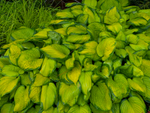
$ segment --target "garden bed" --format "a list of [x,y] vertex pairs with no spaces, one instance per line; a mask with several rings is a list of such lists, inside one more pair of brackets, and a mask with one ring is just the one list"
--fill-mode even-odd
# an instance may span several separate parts
[[[54,2],[49,2],[53,7],[60,6],[63,10],[54,9],[52,10],[46,8],[50,6],[34,8],[35,4],[30,4],[32,10],[26,9],[28,3],[24,1],[22,5],[25,8],[21,17],[12,15],[9,11],[9,16],[14,16],[14,18],[9,17],[4,25],[7,25],[13,19],[17,23],[13,25],[11,29],[1,36],[7,39],[1,46],[0,69],[0,107],[1,113],[19,112],[30,113],[100,113],[145,113],[149,111],[150,95],[150,29],[150,9],[141,9],[137,6],[129,6],[129,0],[105,0],[101,1],[93,0],[85,0],[74,2],[68,1]],[[15,10],[15,14],[21,15],[19,11]],[[12,6],[14,2],[8,2]],[[46,5],[46,1],[44,1],[41,6],[44,4]],[[12,8],[16,7],[17,1]],[[64,7],[64,2],[70,2],[65,5]],[[34,16],[36,16],[36,20],[34,20]]]

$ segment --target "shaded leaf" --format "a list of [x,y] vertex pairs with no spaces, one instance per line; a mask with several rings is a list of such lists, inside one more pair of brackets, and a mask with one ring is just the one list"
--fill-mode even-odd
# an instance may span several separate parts
[[11,103],[7,103],[6,105],[5,103],[1,109],[1,113],[13,113],[14,105]]
[[60,44],[61,39],[61,35],[55,31],[50,31],[48,32],[47,33],[48,36],[51,40],[52,38],[52,43],[55,44]]

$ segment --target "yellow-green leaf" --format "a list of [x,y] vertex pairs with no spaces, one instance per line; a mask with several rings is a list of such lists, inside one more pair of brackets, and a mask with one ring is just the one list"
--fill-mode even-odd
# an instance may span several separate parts
[[108,38],[104,39],[98,44],[97,49],[97,53],[101,58],[102,56],[102,59],[103,61],[109,58],[110,56],[113,52],[115,48],[116,44],[116,42],[114,38]]
[[18,60],[18,64],[22,69],[27,70],[31,70],[38,69],[41,65],[43,61],[44,60],[39,58],[40,56],[40,52],[37,48],[33,48],[30,50],[26,50],[22,52]]
[[56,96],[57,91],[56,93],[56,87],[54,83],[50,83],[47,85],[43,85],[42,87],[41,98],[41,102],[43,109],[44,110],[48,110],[54,103]]
[[52,30],[48,28],[46,28],[42,29],[42,30],[35,34],[34,35],[31,39],[30,37],[30,40],[38,40],[38,41],[42,39],[43,40],[48,38],[47,33],[48,31],[52,31]]
[[86,43],[82,46],[81,52],[80,50],[79,54],[82,54],[88,56],[94,55],[96,52],[97,42],[95,41],[90,41]]
[[116,7],[114,7],[112,8],[106,12],[106,15],[104,17],[104,23],[109,24],[117,23],[119,21],[120,17],[120,15]]
[[88,15],[88,23],[99,22],[101,21],[100,18],[96,12],[97,11],[95,11],[90,8],[86,6],[85,7],[84,5],[83,14]]
[[20,79],[20,77],[16,78],[17,77],[2,77],[0,80],[0,97],[4,96],[6,94],[10,93],[17,85]]
[[21,53],[21,49],[16,45],[11,45],[9,51],[10,51],[9,58],[12,64],[17,65],[17,60]]
[[92,9],[96,9],[97,4],[97,0],[84,0],[81,2],[89,7],[94,8]]
[[21,77],[21,84],[27,86],[31,84],[31,82],[29,74],[23,74],[19,77]]
[[129,86],[131,90],[138,92],[141,94],[145,94],[146,92],[146,87],[143,82],[141,78],[134,78],[132,79],[128,79]]
[[33,36],[34,32],[34,30],[30,28],[24,27],[25,26],[21,27],[17,30],[15,30],[11,35],[14,42],[14,40],[23,39],[28,39]]
[[91,80],[92,72],[82,72],[80,76],[79,80],[81,84],[82,92],[86,95],[89,93],[92,87],[92,81]]
[[88,41],[88,39],[89,41],[91,37],[89,36],[91,35],[69,35],[67,39],[66,40],[67,42],[76,43],[84,43]]
[[36,76],[35,80],[33,84],[33,86],[41,86],[48,83],[50,80],[49,78],[44,76],[40,74],[36,74]]
[[132,25],[139,26],[146,25],[147,24],[147,20],[143,18],[135,18],[130,20],[129,19],[129,24]]
[[109,30],[115,34],[119,33],[122,29],[123,28],[121,24],[119,23],[114,23],[110,25],[108,25],[106,26],[108,30]]
[[75,64],[73,68],[68,72],[67,76],[69,80],[70,80],[75,84],[76,84],[78,80],[81,73],[81,69],[82,69],[81,65],[77,62],[75,62]]
[[56,67],[56,61],[52,59],[47,59],[49,58],[45,57],[41,68],[40,73],[44,76],[49,76],[50,75],[55,71]]
[[72,106],[76,103],[80,93],[80,84],[78,83],[75,85],[76,84],[68,85],[62,82],[60,84],[59,90],[59,94],[61,98],[61,102],[62,100],[63,104],[67,104],[71,106]]
[[73,14],[69,11],[65,10],[63,11],[61,11],[56,13],[56,17],[63,18],[74,18]]
[[[100,81],[97,83],[98,84],[93,86],[91,91],[90,102],[96,107],[101,110],[106,111],[110,110],[112,106],[112,103],[109,90],[105,83],[103,83]],[[102,98],[97,98],[100,97]]]
[[142,63],[140,67],[141,71],[142,70],[144,74],[145,75],[149,77],[150,77],[150,60],[144,59],[142,59]]
[[69,55],[70,51],[68,48],[62,45],[56,44],[51,44],[53,45],[49,45],[45,47],[41,48],[41,51],[46,54],[47,57],[50,58],[54,58],[63,59],[67,57]]
[[5,65],[2,70],[2,75],[11,77],[15,77],[19,76],[19,75],[24,73],[24,70],[23,70],[16,66],[12,65]]
[[14,104],[10,103],[7,103],[6,105],[5,103],[1,109],[1,113],[13,113],[14,108]]
[[17,112],[24,110],[29,104],[30,103],[29,92],[29,87],[28,85],[25,89],[25,85],[24,87],[23,85],[19,87],[16,92],[14,98],[15,104],[14,111]]
[[67,33],[68,35],[73,34],[87,34],[87,30],[85,26],[84,28],[84,26],[79,24],[80,25],[76,24],[78,25],[68,27],[67,29]]
[[40,101],[41,89],[41,87],[37,86],[31,86],[30,88],[30,92],[29,96],[32,102],[37,103],[41,102]]
[[91,111],[90,107],[86,104],[82,106],[75,105],[71,107],[67,113],[91,113]]

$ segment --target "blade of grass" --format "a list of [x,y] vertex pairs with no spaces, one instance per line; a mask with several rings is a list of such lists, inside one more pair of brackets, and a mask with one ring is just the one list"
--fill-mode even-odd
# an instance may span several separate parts
[[31,28],[37,29],[38,28],[48,27],[49,24],[52,18],[55,18],[53,14],[54,12],[58,10],[56,7],[56,9],[49,7],[45,7],[41,4],[45,3],[41,0],[41,2],[38,1],[40,0],[34,0],[34,3],[33,0],[15,0],[12,2],[6,2],[6,0],[1,0],[0,3],[0,45],[3,43],[8,43],[10,40],[10,36],[12,31],[22,26],[25,26]]

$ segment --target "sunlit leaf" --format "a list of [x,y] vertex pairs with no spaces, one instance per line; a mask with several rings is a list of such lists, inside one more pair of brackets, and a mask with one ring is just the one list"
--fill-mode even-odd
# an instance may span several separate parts
[[10,93],[17,85],[20,79],[18,76],[18,78],[14,77],[9,76],[11,77],[9,77],[5,76],[7,77],[2,77],[0,80],[0,97],[4,96],[6,94]]
[[56,61],[52,59],[47,59],[49,58],[45,57],[41,68],[40,73],[44,76],[49,76],[53,73],[56,68]]
[[145,25],[147,24],[147,20],[143,18],[137,18],[129,20],[129,24],[132,25],[138,26]]
[[37,103],[41,102],[40,101],[41,89],[41,87],[35,86],[31,86],[30,88],[30,92],[29,96],[32,102]]
[[113,52],[115,48],[116,42],[114,38],[107,38],[105,39],[104,39],[98,44],[97,49],[97,53],[101,58],[102,56],[102,59],[103,61],[109,58],[110,56]]
[[92,72],[82,72],[80,76],[79,80],[81,84],[82,91],[86,96],[90,91],[92,86],[91,75],[92,77]]
[[38,69],[41,65],[43,61],[44,60],[39,58],[40,56],[40,52],[37,48],[33,48],[30,50],[26,50],[22,52],[18,60],[18,64],[22,69],[27,70],[31,70]]
[[135,78],[131,79],[128,79],[128,82],[131,90],[138,92],[143,95],[146,91],[146,87],[143,82],[141,78]]
[[68,112],[69,113],[91,113],[91,111],[90,107],[86,104],[87,105],[81,106],[75,105],[70,108]]
[[25,88],[26,87],[22,85],[22,86],[19,87],[16,92],[15,95],[14,99],[15,103],[14,111],[17,112],[21,111],[27,107],[29,105],[30,101],[29,94],[28,95],[29,91],[29,86]]
[[70,51],[69,49],[62,45],[54,44],[50,45],[49,45],[45,47],[41,48],[41,51],[46,54],[47,57],[50,58],[54,58],[63,59],[67,57],[69,55]]
[[[95,85],[92,87],[90,100],[93,105],[101,110],[107,111],[111,109],[112,105],[112,103],[109,90],[107,86],[105,85],[106,84],[99,81],[97,84],[98,85]],[[97,97],[101,97],[102,98],[97,98]],[[102,103],[104,104],[101,104]]]
[[13,113],[14,106],[15,105],[11,103],[7,103],[6,105],[5,103],[1,109],[1,113]]
[[43,29],[37,33],[35,34],[34,35],[31,39],[32,40],[40,40],[47,39],[48,38],[47,34],[49,30],[50,31],[52,30],[48,28],[44,28],[46,29]]
[[57,12],[56,15],[57,17],[62,18],[73,18],[74,17],[72,13],[69,11],[65,10],[63,11]]
[[83,0],[82,3],[94,9],[96,8],[97,4],[97,0]]
[[122,29],[123,28],[121,24],[119,23],[114,23],[110,25],[108,25],[106,26],[108,30],[109,30],[115,34],[119,33]]
[[145,75],[149,77],[150,77],[150,60],[142,59],[142,63],[140,67],[144,74]]
[[84,43],[88,41],[88,39],[89,41],[91,37],[89,36],[91,35],[72,35],[68,36],[69,37],[65,40],[68,42],[75,43]]
[[21,53],[21,49],[16,45],[11,45],[9,50],[10,50],[9,58],[12,64],[13,63],[15,65],[17,65],[17,60]]
[[70,80],[75,84],[76,84],[78,80],[81,73],[81,67],[79,63],[77,62],[75,62],[75,64],[73,68],[68,72],[67,76],[69,80]]
[[47,85],[43,85],[42,88],[41,97],[41,101],[43,109],[44,110],[48,110],[54,103],[56,96],[57,91],[56,93],[56,87],[54,83],[50,83]]
[[104,23],[109,24],[117,23],[118,22],[120,18],[120,14],[118,12],[116,7],[113,7],[113,8],[107,11],[105,16],[104,17]]
[[72,84],[73,85],[68,85],[62,82],[60,83],[59,94],[60,96],[62,101],[64,104],[68,104],[68,105],[72,106],[76,103],[80,93],[80,86],[78,82],[76,85]]
[[14,40],[23,39],[28,39],[33,36],[34,32],[34,30],[23,26],[24,27],[21,27],[17,30],[12,33],[11,36],[12,36],[11,38],[14,42]]
[[3,69],[2,70],[2,75],[11,77],[15,77],[19,76],[19,75],[24,73],[24,70],[23,70],[16,66],[12,65],[5,65]]
[[44,76],[40,74],[36,74],[35,80],[33,84],[33,86],[41,86],[46,84],[51,80],[49,78]]

